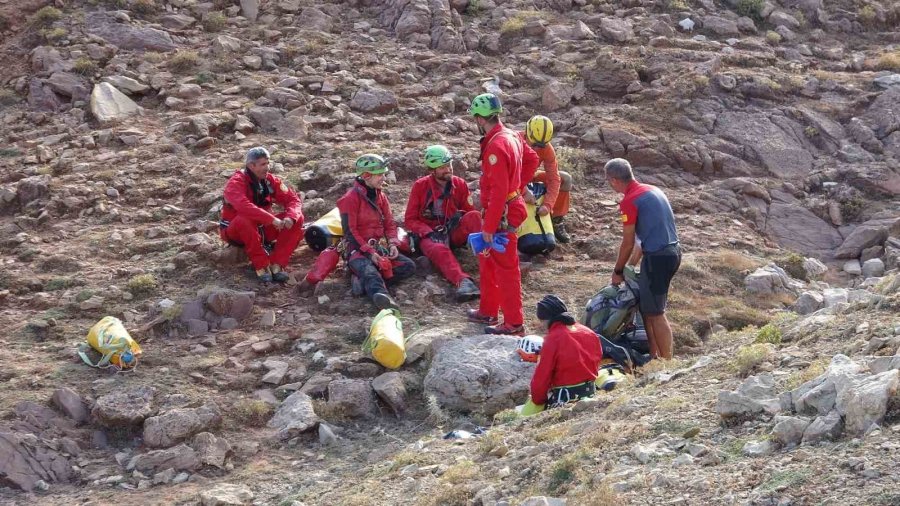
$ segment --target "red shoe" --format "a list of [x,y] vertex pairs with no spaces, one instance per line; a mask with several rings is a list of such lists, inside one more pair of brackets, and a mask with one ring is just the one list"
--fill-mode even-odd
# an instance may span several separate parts
[[501,325],[486,326],[484,330],[486,334],[500,335],[521,336],[525,336],[525,329],[524,325],[510,325],[505,323]]
[[498,316],[487,316],[480,313],[475,309],[468,309],[466,314],[468,319],[470,322],[488,325],[495,325],[500,322]]

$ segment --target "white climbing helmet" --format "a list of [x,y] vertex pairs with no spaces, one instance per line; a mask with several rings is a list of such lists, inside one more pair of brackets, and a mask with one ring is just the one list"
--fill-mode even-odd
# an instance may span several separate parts
[[517,340],[517,352],[522,360],[528,362],[537,362],[543,343],[543,338],[535,335],[527,335]]

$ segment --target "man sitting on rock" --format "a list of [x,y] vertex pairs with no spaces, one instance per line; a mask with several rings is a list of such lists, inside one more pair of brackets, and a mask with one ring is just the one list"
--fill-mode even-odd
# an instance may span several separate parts
[[593,396],[596,390],[595,383],[603,354],[601,344],[595,333],[586,326],[576,323],[575,318],[568,310],[563,301],[557,295],[546,295],[537,305],[537,315],[547,333],[539,350],[540,357],[532,378],[530,389],[530,402],[525,405],[522,414],[527,415],[546,408],[556,407],[579,399]]
[[456,287],[456,298],[459,303],[479,298],[480,291],[469,275],[463,271],[451,249],[466,245],[468,234],[480,231],[481,215],[474,208],[471,195],[464,179],[453,175],[452,157],[448,148],[442,145],[428,146],[425,152],[425,165],[431,174],[420,178],[413,185],[406,209],[404,225],[407,230],[418,237],[418,247],[445,278]]
[[[269,153],[264,147],[254,147],[247,152],[244,167],[232,175],[224,188],[224,204],[221,212],[220,235],[224,241],[243,247],[251,262],[259,280],[263,282],[286,282],[289,276],[285,271],[291,256],[302,238],[303,217],[300,198],[288,185],[269,172]],[[273,215],[273,204],[277,204],[284,208],[282,212]]]
[[354,293],[365,293],[379,309],[399,308],[388,292],[385,282],[394,283],[410,276],[415,272],[415,262],[399,253],[398,248],[401,242],[398,236],[398,228],[393,219],[388,199],[382,190],[388,167],[387,161],[379,155],[365,154],[356,160],[356,179],[352,187],[337,201],[346,243],[345,253],[354,281]]
[[[551,214],[555,238],[560,243],[564,244],[570,242],[571,238],[566,229],[564,222],[564,218],[569,211],[570,193],[573,188],[573,180],[571,174],[559,170],[555,150],[551,142],[553,135],[553,122],[545,116],[533,116],[526,124],[525,131],[519,134],[537,154],[540,159],[543,169],[536,172],[532,181],[546,184],[547,190],[542,204],[536,211],[541,216]],[[531,204],[535,204],[535,198],[530,192],[526,192],[524,196],[525,201]]]

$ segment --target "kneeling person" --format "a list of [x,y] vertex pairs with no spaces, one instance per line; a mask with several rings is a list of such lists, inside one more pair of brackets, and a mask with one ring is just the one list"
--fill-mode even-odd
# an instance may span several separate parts
[[594,395],[596,389],[595,384],[602,357],[602,350],[600,342],[596,334],[586,326],[576,323],[575,318],[568,310],[563,301],[555,295],[547,295],[537,305],[537,315],[547,332],[540,351],[540,356],[530,385],[531,403],[549,408]]
[[[551,120],[544,116],[533,116],[526,124],[526,130],[519,134],[537,154],[542,164],[542,170],[537,170],[532,181],[544,183],[547,188],[543,203],[537,211],[540,216],[551,214],[555,237],[559,243],[570,243],[571,237],[566,229],[564,219],[570,209],[570,193],[574,186],[573,177],[567,172],[559,170],[555,150],[551,143],[554,128]],[[535,204],[534,196],[527,192],[524,197],[527,203]]]
[[461,302],[478,298],[481,293],[469,275],[463,271],[451,249],[466,245],[468,234],[480,231],[481,220],[480,213],[474,209],[467,183],[461,178],[453,175],[452,157],[447,147],[440,145],[428,146],[425,152],[425,164],[431,174],[420,178],[413,185],[406,209],[404,225],[407,230],[419,237],[419,247],[423,253],[447,280],[456,287],[456,299]]
[[[225,241],[243,247],[251,262],[259,280],[263,282],[285,282],[288,278],[285,268],[302,237],[303,216],[301,208],[301,201],[297,194],[277,177],[269,173],[269,152],[261,147],[254,147],[246,153],[245,167],[233,174],[225,187],[220,223],[220,237]],[[281,213],[273,214],[273,203],[277,203],[285,210]],[[266,245],[275,243],[271,253],[267,252]]]
[[367,154],[358,158],[356,162],[357,176],[353,185],[337,202],[346,243],[346,253],[352,274],[358,278],[364,292],[379,309],[398,308],[397,304],[389,295],[385,282],[393,283],[411,276],[415,271],[415,263],[398,252],[399,239],[397,226],[394,222],[387,196],[381,191],[388,168],[386,160],[379,155]]

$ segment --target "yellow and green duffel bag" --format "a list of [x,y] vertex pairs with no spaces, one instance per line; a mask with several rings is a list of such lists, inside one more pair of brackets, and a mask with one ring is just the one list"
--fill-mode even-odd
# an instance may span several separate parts
[[383,309],[374,318],[367,338],[362,345],[363,351],[370,353],[375,360],[388,369],[396,369],[402,366],[406,359],[405,340],[399,311],[395,309]]
[[309,247],[315,251],[322,251],[329,247],[334,246],[343,238],[343,231],[339,211],[336,207],[308,226],[305,231],[304,236],[306,242]]
[[517,228],[518,246],[519,252],[529,255],[548,254],[556,248],[557,244],[553,229],[552,219],[550,213],[544,216],[538,216],[536,211],[543,202],[547,187],[540,183],[532,183],[527,186],[536,197],[536,205],[526,204],[526,220]]

